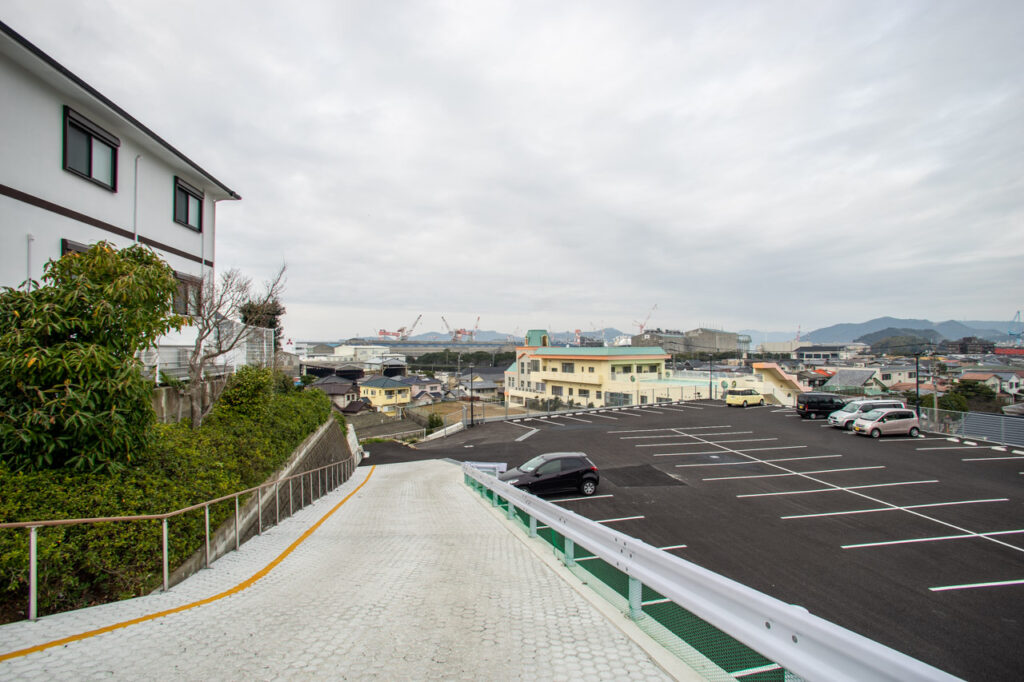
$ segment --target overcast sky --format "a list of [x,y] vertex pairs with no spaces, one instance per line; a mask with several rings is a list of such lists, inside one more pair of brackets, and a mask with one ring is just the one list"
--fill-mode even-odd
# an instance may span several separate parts
[[803,330],[879,317],[1009,320],[1024,304],[1024,2],[853,2],[485,2],[352,2],[0,0],[3,21],[109,97],[244,197],[218,206],[216,264],[263,280],[288,263],[286,334],[295,339],[333,340],[407,325],[423,313],[418,332],[442,329],[441,314],[454,326],[501,330],[614,326],[631,332],[656,303],[649,325],[685,329],[708,324],[728,329]]

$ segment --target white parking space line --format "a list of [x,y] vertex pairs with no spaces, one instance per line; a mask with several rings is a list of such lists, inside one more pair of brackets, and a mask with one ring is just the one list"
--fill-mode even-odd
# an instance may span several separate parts
[[650,439],[673,438],[677,438],[681,435],[677,433],[669,433],[671,434],[654,435],[632,436],[625,436],[618,438],[621,440],[629,440]]
[[660,550],[665,551],[670,550],[687,548],[687,545],[683,544],[678,544],[680,545],[675,545],[659,547]]
[[[653,457],[674,456],[708,455],[721,455],[728,451],[718,450],[715,451],[682,452],[660,453],[654,453]],[[704,443],[693,443],[699,445],[707,445]]]
[[736,443],[757,442],[776,441],[779,439],[774,437],[768,438],[761,438],[739,439],[730,440],[714,441],[707,441],[710,443],[717,444]]
[[944,450],[965,449],[977,449],[976,446],[938,446],[934,447],[920,447],[915,450],[922,451]]
[[795,446],[778,446],[758,448],[739,448],[733,450],[740,454],[750,452],[791,449],[802,449],[809,446],[804,445],[799,445]]
[[896,443],[910,441],[942,440],[944,441],[948,439],[941,437],[933,437],[919,436],[914,438],[908,437],[890,437],[883,440],[879,438],[879,442],[884,443]]
[[596,495],[580,497],[569,498],[552,500],[550,501],[557,503],[564,502],[577,501],[581,501],[613,497],[613,494],[605,494],[601,495]]
[[589,416],[594,417],[602,418],[612,420],[617,420],[617,418],[615,417],[610,416],[602,414],[594,413],[588,413]]
[[994,461],[1017,460],[1024,460],[1024,457],[1020,456],[1014,456],[993,457],[966,458],[962,458],[961,461],[965,462],[976,461]]
[[732,466],[756,464],[770,464],[779,462],[831,458],[838,458],[843,456],[836,454],[820,455],[802,457],[784,458],[765,460],[755,460],[736,462],[706,463],[692,464],[676,465],[677,468],[687,467],[710,466]]
[[552,425],[564,427],[566,425],[559,422],[554,421],[546,417],[542,417],[540,418],[531,418],[523,421],[532,421],[537,422],[543,424],[552,424]]
[[770,411],[773,413],[778,413],[789,412],[792,410],[787,408],[782,408],[784,409],[776,409]]
[[661,412],[647,408],[635,408],[639,410],[640,410],[644,413],[657,414],[663,414],[663,412]]
[[636,520],[640,520],[646,518],[642,514],[637,516],[632,516],[615,518],[599,520],[596,520],[596,524],[597,523],[605,524],[618,522],[623,521]]
[[[666,428],[636,429],[628,429],[607,431],[606,434],[639,433],[673,432],[674,435],[678,435],[679,427],[668,427]],[[715,429],[732,428],[732,425],[713,425],[711,426],[703,426],[687,427],[685,431],[694,431],[700,429]]]
[[746,498],[790,495],[805,494],[827,492],[845,492],[852,490],[922,484],[939,483],[938,479],[931,480],[909,481],[842,487],[834,487],[805,490],[775,492],[747,494],[739,494],[735,496],[738,498]]
[[523,434],[515,439],[516,442],[521,442],[533,435],[539,431],[539,429],[533,429],[528,432]]
[[563,419],[568,419],[586,423],[593,423],[592,421],[571,416],[563,416],[558,418]]
[[631,416],[633,417],[642,418],[642,414],[633,414],[632,412],[624,411],[619,411],[618,414],[623,415]]
[[928,589],[931,591],[942,591],[979,588],[1004,586],[1013,585],[1019,585],[1024,584],[1024,579],[1015,580],[979,583],[932,587]]
[[776,478],[783,477],[812,475],[841,472],[881,469],[887,468],[885,466],[875,465],[876,466],[853,467],[803,472],[796,472],[776,474],[769,474],[747,475],[707,478],[703,478],[702,481],[734,480],[745,479]]
[[682,412],[688,410],[703,410],[703,407],[691,406],[681,406],[669,407],[661,406],[657,409],[671,411]]
[[1009,498],[994,498],[992,499],[987,499],[956,501],[903,506],[889,506],[878,508],[809,514],[781,516],[780,519],[786,520],[791,519],[813,518],[834,516],[851,515],[880,512],[893,511],[901,511],[925,508],[955,506],[984,503],[1001,502],[1008,502]]
[[998,531],[982,533],[970,533],[942,536],[937,536],[897,540],[873,542],[851,544],[840,546],[844,549],[865,548],[929,542],[990,537],[994,536],[1024,533],[1024,530],[1009,530],[1007,531]]

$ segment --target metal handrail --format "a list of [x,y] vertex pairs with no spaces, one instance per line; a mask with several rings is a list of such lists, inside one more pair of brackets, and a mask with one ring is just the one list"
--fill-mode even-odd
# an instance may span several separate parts
[[306,506],[305,478],[309,478],[309,501],[313,503],[314,473],[318,499],[348,479],[355,467],[355,457],[347,459],[288,476],[169,512],[145,515],[44,520],[0,523],[0,529],[28,528],[30,534],[29,559],[29,620],[38,620],[38,581],[37,532],[39,528],[85,524],[158,520],[162,522],[162,590],[167,591],[169,587],[168,519],[199,509],[204,509],[205,524],[204,565],[207,569],[210,564],[210,532],[209,509],[211,505],[234,499],[234,520],[235,550],[240,547],[239,508],[239,498],[255,492],[257,496],[257,535],[262,534],[263,489],[271,487],[275,488],[275,525],[280,523],[279,491],[281,484],[288,483],[289,495],[289,514],[293,513],[292,492],[292,480],[300,479],[300,509]]
[[508,501],[508,516],[512,519],[514,505],[530,516],[531,535],[535,534],[538,521],[566,538],[566,565],[573,565],[574,545],[579,545],[628,576],[630,581],[630,614],[635,620],[642,616],[641,586],[645,585],[786,669],[807,680],[852,681],[874,680],[927,681],[959,679],[934,667],[777,599],[518,489],[464,463],[463,473]]

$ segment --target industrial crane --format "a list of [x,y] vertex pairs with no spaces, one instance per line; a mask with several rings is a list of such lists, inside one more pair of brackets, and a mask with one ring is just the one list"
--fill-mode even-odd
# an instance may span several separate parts
[[1022,339],[1022,334],[1024,334],[1024,323],[1022,323],[1021,312],[1018,310],[1010,322],[1010,327],[1006,333],[1011,337],[1011,340],[1016,339],[1015,345],[1019,347],[1024,343]]
[[643,322],[634,321],[634,324],[639,327],[639,334],[643,334],[644,330],[645,329],[653,311],[657,308],[657,304],[653,304],[655,305],[651,308]]
[[389,331],[382,329],[378,331],[378,337],[393,337],[401,341],[407,340],[412,333],[422,317],[421,313],[409,327],[401,327],[396,331]]
[[475,327],[471,330],[465,328],[453,329],[442,315],[442,320],[447,330],[451,335],[451,340],[454,342],[461,342],[464,337],[469,337],[470,340],[475,340],[476,334],[479,328],[479,317],[477,318]]

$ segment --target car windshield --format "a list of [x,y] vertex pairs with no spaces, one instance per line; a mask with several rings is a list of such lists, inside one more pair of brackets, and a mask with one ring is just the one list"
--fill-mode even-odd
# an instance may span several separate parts
[[538,467],[546,461],[545,456],[538,456],[529,460],[525,463],[520,466],[519,469],[524,472],[532,472]]
[[859,406],[855,404],[849,403],[840,407],[837,411],[841,412],[845,412],[849,413],[857,411]]
[[879,409],[876,409],[866,412],[861,415],[861,419],[868,421],[875,421],[880,418],[884,414],[884,410]]

